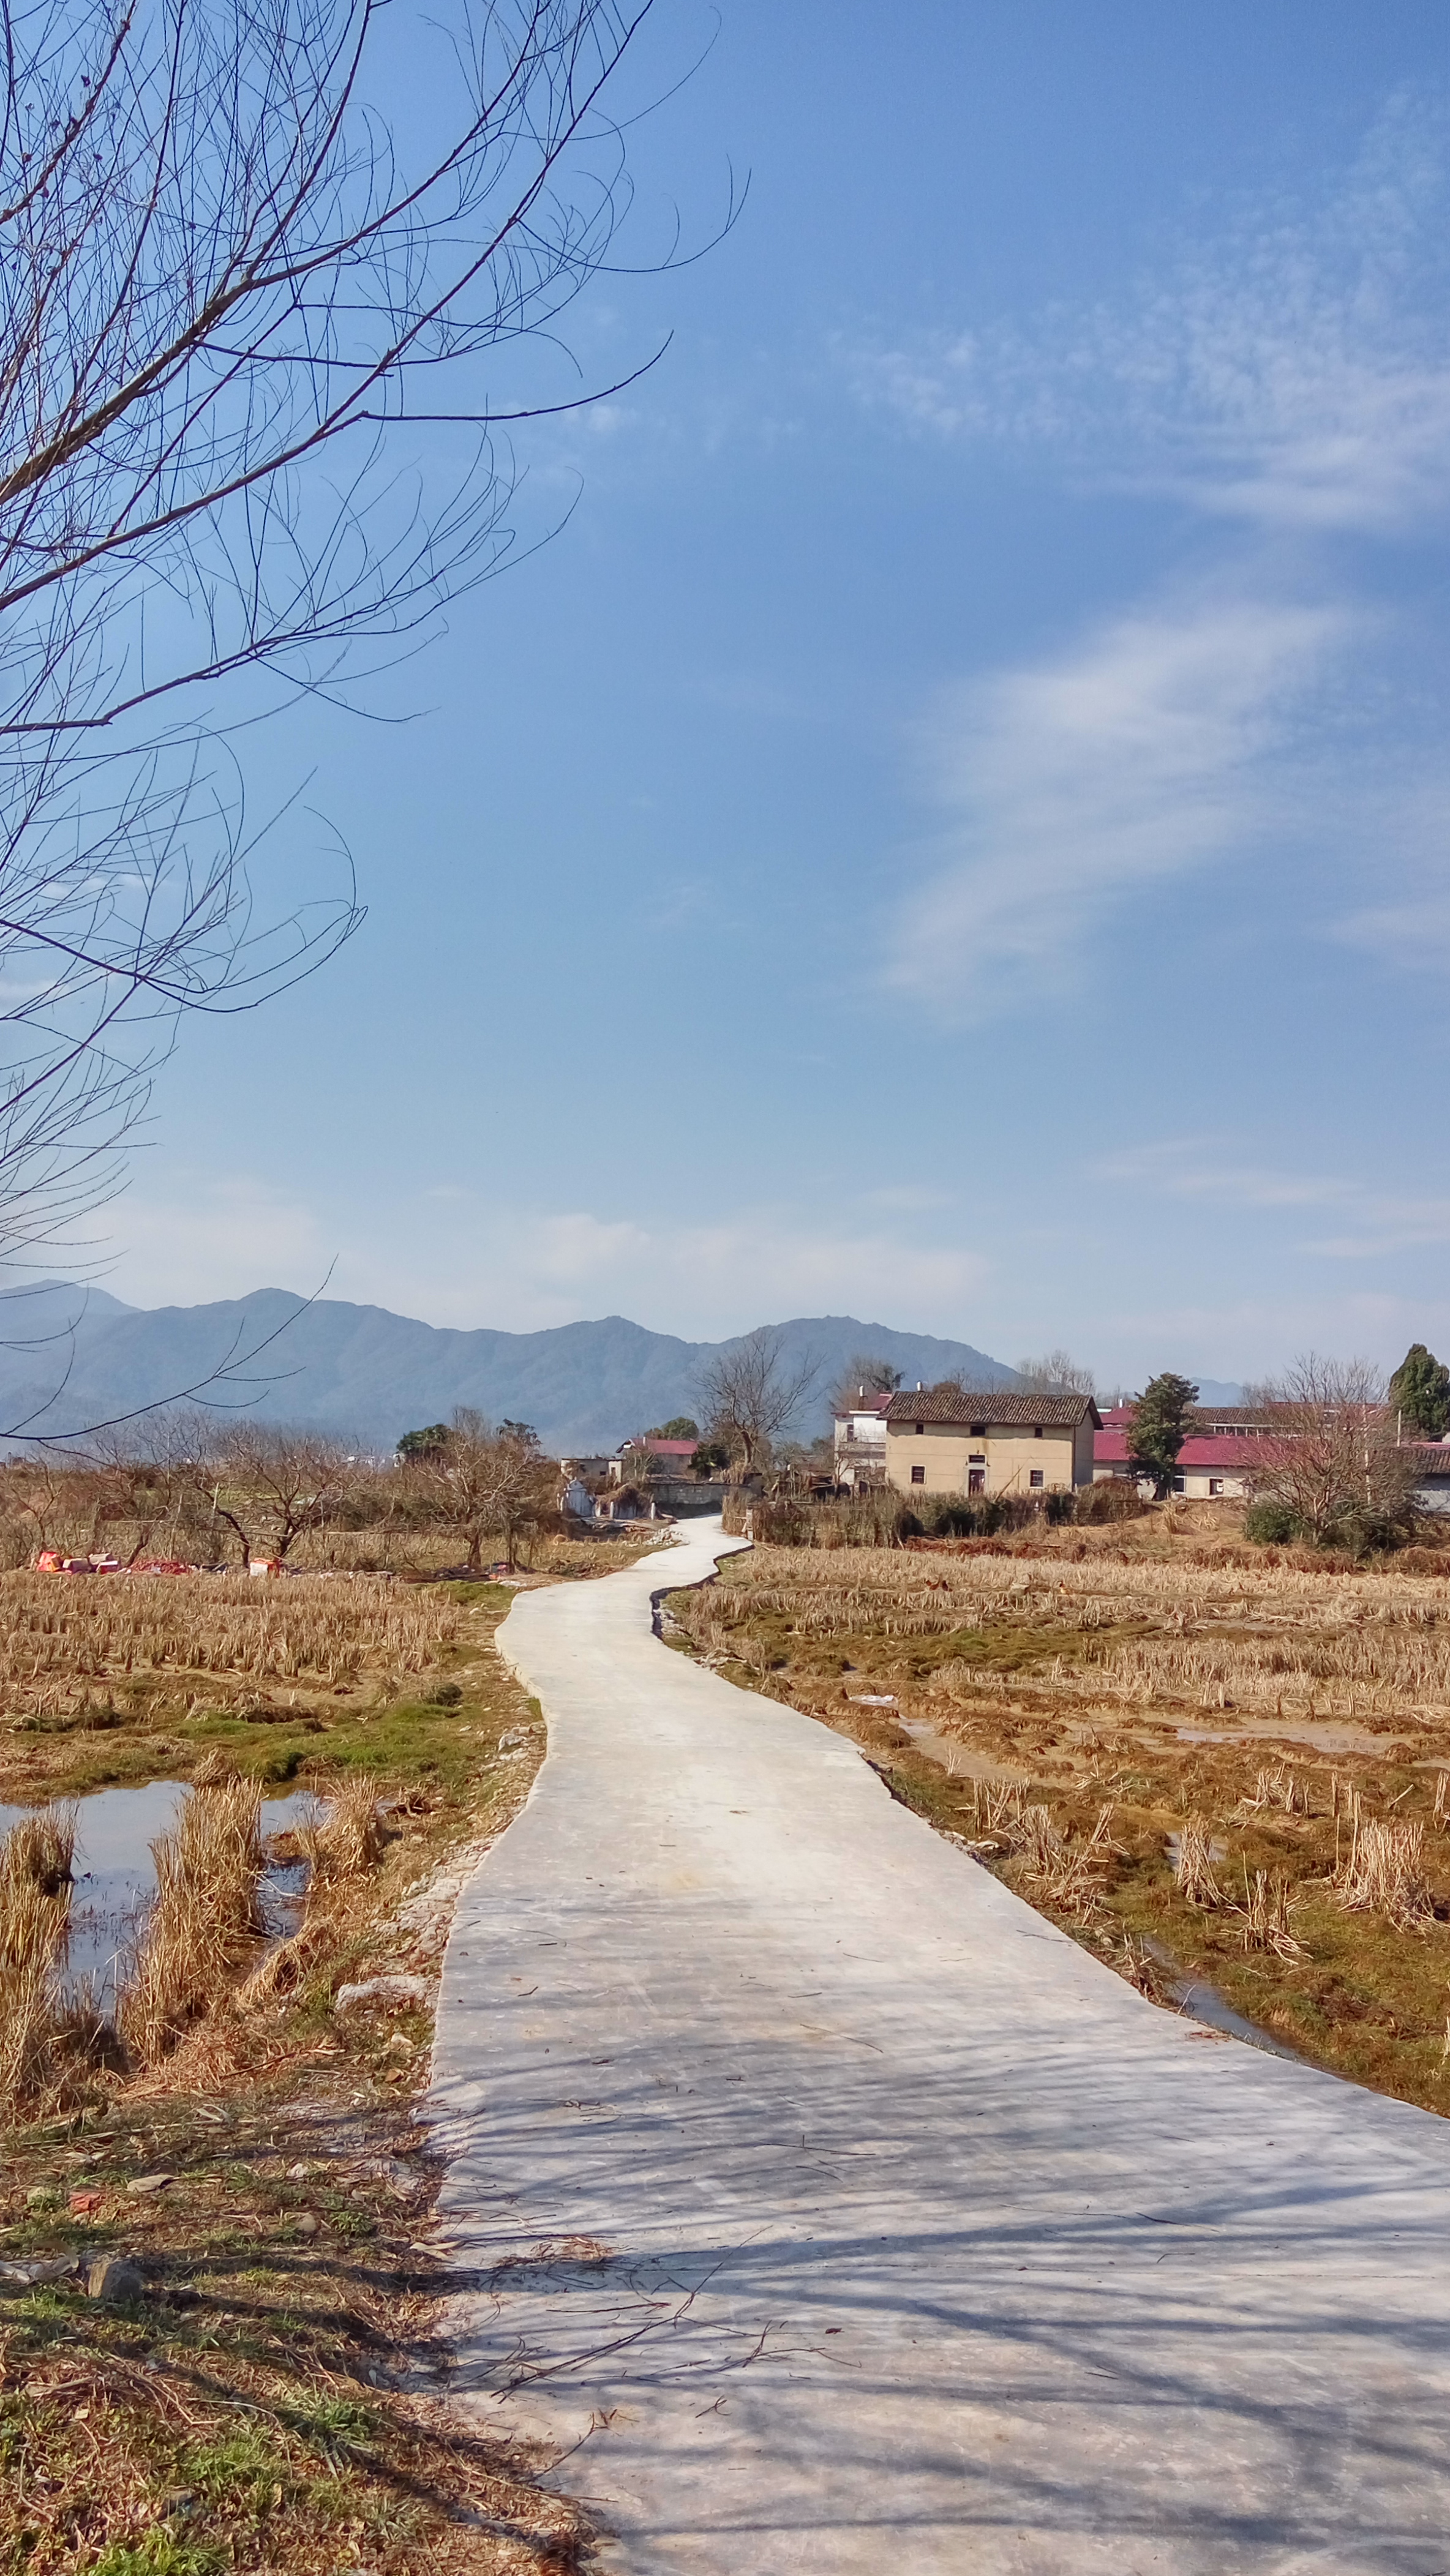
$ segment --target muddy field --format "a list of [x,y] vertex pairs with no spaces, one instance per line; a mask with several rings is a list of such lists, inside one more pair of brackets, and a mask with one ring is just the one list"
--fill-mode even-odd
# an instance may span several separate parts
[[715,1584],[671,1602],[678,1638],[726,1674],[822,1718],[859,1741],[901,1794],[1106,1960],[1165,2001],[1203,1980],[1277,2043],[1358,2080],[1437,2110],[1450,2109],[1450,1587],[1432,1554],[1405,1570],[1272,1562],[1244,1548],[1200,1542],[1157,1525],[1125,1545],[834,1551],[763,1548],[727,1562]]

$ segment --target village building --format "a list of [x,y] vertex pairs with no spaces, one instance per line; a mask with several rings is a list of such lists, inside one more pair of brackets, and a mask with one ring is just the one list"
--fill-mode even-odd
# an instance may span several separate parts
[[1094,1401],[1085,1395],[969,1391],[948,1384],[896,1393],[885,1412],[887,1484],[904,1493],[1031,1497],[1089,1485],[1094,1477],[1094,1438],[1102,1422]]
[[608,1479],[615,1484],[637,1478],[642,1469],[647,1474],[677,1477],[686,1473],[699,1445],[696,1439],[669,1439],[653,1436],[641,1436],[624,1444],[608,1462]]
[[892,1399],[889,1393],[869,1391],[865,1386],[858,1388],[857,1400],[837,1411],[834,1417],[834,1472],[837,1485],[856,1492],[882,1486],[886,1479],[886,1415]]
[[[1269,1427],[1264,1410],[1244,1407],[1196,1408],[1188,1417],[1188,1433],[1178,1454],[1171,1492],[1189,1499],[1240,1501],[1249,1497],[1253,1470],[1260,1462],[1258,1439]],[[1129,1459],[1128,1443],[1135,1407],[1122,1403],[1108,1411],[1094,1442],[1094,1481],[1135,1480],[1145,1494],[1152,1492],[1152,1482],[1138,1474]]]
[[1413,1448],[1417,1473],[1417,1479],[1411,1498],[1416,1507],[1427,1512],[1441,1514],[1450,1513],[1450,1438],[1439,1441],[1420,1440],[1405,1445]]

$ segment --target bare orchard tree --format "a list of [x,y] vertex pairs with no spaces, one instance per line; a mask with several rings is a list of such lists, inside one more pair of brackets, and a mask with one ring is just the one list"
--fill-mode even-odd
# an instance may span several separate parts
[[715,1355],[700,1372],[699,1389],[710,1436],[723,1442],[745,1476],[768,1463],[772,1443],[785,1431],[816,1384],[820,1364],[809,1353],[792,1360],[783,1334],[777,1328],[761,1327]]
[[254,1557],[284,1561],[301,1534],[322,1527],[335,1515],[368,1465],[344,1442],[313,1430],[252,1420],[224,1421],[200,1411],[172,1419],[160,1429],[155,1445],[173,1479],[188,1488],[192,1521],[199,1530],[209,1528],[223,1548],[222,1530],[232,1533],[244,1570]]
[[1312,1353],[1296,1361],[1282,1380],[1245,1391],[1246,1401],[1264,1412],[1269,1428],[1255,1436],[1255,1460],[1250,1476],[1254,1497],[1284,1504],[1304,1536],[1321,1543],[1338,1535],[1359,1543],[1380,1529],[1409,1521],[1416,1469],[1413,1453],[1398,1446],[1394,1414],[1381,1373],[1366,1360],[1336,1361]]
[[184,1476],[178,1476],[162,1445],[142,1440],[118,1427],[94,1434],[80,1451],[70,1453],[66,1467],[78,1504],[90,1517],[90,1550],[106,1545],[108,1532],[115,1532],[110,1544],[126,1544],[128,1564],[133,1564],[159,1544],[166,1554],[172,1554],[196,1522],[196,1499]]
[[496,1433],[476,1409],[456,1408],[444,1443],[405,1469],[434,1520],[453,1530],[466,1545],[469,1572],[481,1572],[485,1538],[501,1541],[505,1565],[512,1571],[520,1538],[558,1510],[560,1477],[557,1465],[543,1455],[527,1426],[508,1426]]
[[[606,108],[651,0],[403,0],[21,0],[6,12],[0,102],[0,1258],[43,1242],[114,1189],[152,1071],[186,1012],[247,1010],[320,963],[358,919],[349,891],[263,927],[246,892],[249,821],[208,693],[252,674],[252,685],[222,701],[225,724],[251,723],[288,690],[335,694],[366,644],[373,662],[406,648],[446,598],[494,570],[511,545],[505,424],[598,395],[576,378],[562,401],[518,359],[518,343],[553,352],[564,310],[604,261],[625,196],[619,127]],[[400,142],[387,114],[405,62],[414,112]]]

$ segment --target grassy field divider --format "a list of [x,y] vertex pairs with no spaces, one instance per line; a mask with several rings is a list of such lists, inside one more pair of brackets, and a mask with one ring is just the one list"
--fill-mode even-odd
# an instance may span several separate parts
[[264,1927],[259,1901],[264,1857],[260,1827],[261,1785],[238,1779],[190,1790],[182,1803],[175,1825],[151,1844],[158,1884],[120,1997],[119,2026],[132,2055],[151,2066],[229,1989]]
[[57,1969],[68,1931],[76,1823],[75,1807],[51,1807],[18,1822],[0,1843],[0,2118],[8,2118],[19,2103],[54,2087],[56,2049],[64,2020]]

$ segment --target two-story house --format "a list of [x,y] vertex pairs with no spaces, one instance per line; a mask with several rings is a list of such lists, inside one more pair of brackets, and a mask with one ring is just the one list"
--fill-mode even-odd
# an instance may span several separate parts
[[1093,1399],[1083,1395],[971,1391],[949,1384],[895,1394],[886,1411],[886,1481],[902,1493],[1004,1496],[1068,1491],[1093,1482],[1094,1439],[1102,1421]]
[[861,1386],[855,1401],[836,1410],[834,1417],[834,1472],[837,1485],[856,1491],[882,1486],[886,1473],[886,1415],[892,1396]]

